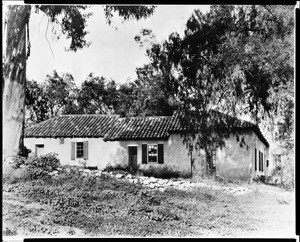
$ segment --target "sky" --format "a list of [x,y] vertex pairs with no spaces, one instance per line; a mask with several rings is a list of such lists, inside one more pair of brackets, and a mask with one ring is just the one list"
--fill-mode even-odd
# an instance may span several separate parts
[[52,26],[43,13],[33,13],[30,18],[30,23],[29,27],[30,31],[31,53],[27,63],[27,79],[41,82],[45,80],[47,74],[52,74],[54,69],[59,73],[69,73],[73,75],[76,84],[79,86],[87,77],[91,73],[97,76],[103,76],[106,78],[115,80],[118,83],[123,83],[127,80],[132,80],[136,79],[135,69],[150,61],[146,55],[146,47],[141,47],[135,42],[134,37],[139,34],[141,28],[151,29],[157,41],[163,41],[173,32],[183,33],[187,19],[191,16],[194,9],[199,9],[204,13],[209,10],[210,5],[158,5],[153,15],[146,19],[126,21],[122,23],[121,18],[115,16],[111,25],[107,24],[104,16],[104,12],[101,5],[93,5],[89,10],[94,13],[87,21],[87,29],[88,33],[86,39],[92,42],[90,46],[76,52],[66,52],[64,47],[68,47],[68,43],[63,36],[57,41],[51,30]]

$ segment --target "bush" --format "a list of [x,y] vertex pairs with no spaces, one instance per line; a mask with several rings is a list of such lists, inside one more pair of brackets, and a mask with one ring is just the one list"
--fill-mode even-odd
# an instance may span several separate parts
[[8,174],[3,178],[4,182],[11,183],[15,183],[19,181],[28,181],[40,179],[48,179],[50,175],[47,173],[56,169],[60,166],[60,162],[55,153],[50,153],[40,156],[34,156],[26,158],[21,156],[15,156],[13,159],[12,168]]
[[127,173],[136,174],[136,173],[138,169],[138,167],[134,168],[126,164],[118,164],[114,165],[108,164],[104,169],[103,171],[109,172],[122,173]]
[[38,168],[42,169],[46,171],[52,171],[60,167],[60,161],[57,157],[57,154],[55,153],[49,153],[44,155],[38,156],[32,156],[27,158],[20,156],[15,156],[13,160],[13,165],[11,166],[15,169],[20,168],[22,165],[31,167],[32,168]]
[[183,172],[176,170],[171,167],[167,166],[159,167],[155,167],[151,166],[147,169],[140,169],[139,171],[143,173],[144,176],[152,176],[156,178],[170,179],[171,178],[190,178],[191,174],[187,172]]

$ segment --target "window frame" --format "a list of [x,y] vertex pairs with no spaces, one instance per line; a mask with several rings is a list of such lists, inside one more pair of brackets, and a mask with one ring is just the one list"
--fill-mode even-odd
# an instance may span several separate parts
[[[147,144],[147,163],[153,164],[157,164],[158,162],[158,144]],[[152,157],[156,157],[156,161],[150,161],[149,157],[150,159],[150,146],[155,146],[156,148],[156,154],[152,155],[151,155]]]
[[[78,159],[83,159],[84,157],[84,142],[82,141],[78,141],[80,142],[75,142],[76,146],[74,147],[76,147],[75,152],[75,158]],[[79,157],[78,154],[78,150],[79,152],[78,147],[79,144],[83,145],[82,146],[81,150],[82,154],[83,155]]]

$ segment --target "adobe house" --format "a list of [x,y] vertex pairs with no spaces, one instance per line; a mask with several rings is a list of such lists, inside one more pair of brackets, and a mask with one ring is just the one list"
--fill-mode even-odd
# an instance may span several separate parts
[[194,176],[202,174],[203,170],[203,164],[209,159],[210,168],[218,175],[226,179],[250,181],[257,175],[267,175],[268,149],[269,145],[257,126],[245,121],[237,123],[238,133],[232,133],[229,138],[225,140],[225,147],[212,149],[207,155],[203,150],[190,151],[181,136],[182,131],[178,118],[174,112],[173,116],[138,117],[122,118],[111,115],[65,115],[57,116],[25,129],[24,145],[31,150],[34,156],[51,152],[57,153],[62,165],[87,166],[96,166],[101,170],[109,164],[127,164],[131,166],[139,166],[146,169],[150,166],[158,167],[169,166],[181,171],[189,173],[192,171]]

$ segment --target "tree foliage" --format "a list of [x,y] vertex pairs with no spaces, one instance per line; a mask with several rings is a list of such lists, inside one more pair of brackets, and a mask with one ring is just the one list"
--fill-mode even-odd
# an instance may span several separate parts
[[[286,7],[284,12],[279,6],[223,6],[212,6],[206,15],[196,10],[187,22],[183,37],[173,32],[165,42],[153,44],[147,53],[151,60],[151,64],[162,78],[165,86],[169,89],[180,104],[179,108],[183,124],[191,128],[190,133],[185,136],[186,140],[190,137],[196,138],[194,134],[200,129],[205,131],[202,137],[197,136],[201,147],[212,145],[216,141],[211,138],[218,132],[217,128],[220,124],[213,122],[210,112],[213,108],[235,116],[248,113],[257,124],[265,117],[273,117],[281,102],[288,84],[293,82],[293,47],[292,43],[293,33],[293,7]],[[225,134],[221,131],[217,137],[223,139]],[[230,131],[230,124],[227,130]]]
[[[91,44],[85,38],[87,34],[86,27],[86,19],[91,16],[91,13],[86,11],[87,6],[37,5],[33,6],[29,5],[8,5],[6,15],[4,21],[4,31],[3,81],[2,79],[3,87],[2,95],[3,97],[3,105],[6,115],[3,120],[5,132],[4,137],[7,142],[4,147],[4,160],[15,155],[21,150],[23,150],[23,136],[25,116],[25,99],[26,77],[26,60],[30,55],[29,21],[33,10],[37,13],[42,12],[48,17],[50,22],[54,23],[60,27],[60,31],[66,38],[71,40],[68,50],[75,51]],[[110,6],[104,8],[106,18],[110,23],[110,19],[115,11],[125,20],[132,18],[135,19],[145,18],[153,14],[155,7],[151,6]],[[57,34],[55,26],[54,33]]]
[[27,110],[29,114],[29,119],[33,124],[38,123],[47,119],[55,116],[59,114],[72,113],[75,109],[74,104],[77,100],[77,88],[73,78],[71,74],[63,73],[60,76],[55,70],[51,75],[47,75],[45,81],[41,83],[37,83],[35,80],[31,81],[27,80],[26,93],[26,97],[25,101]]

